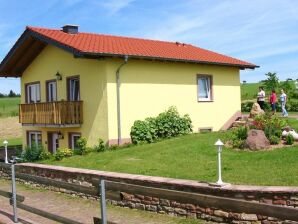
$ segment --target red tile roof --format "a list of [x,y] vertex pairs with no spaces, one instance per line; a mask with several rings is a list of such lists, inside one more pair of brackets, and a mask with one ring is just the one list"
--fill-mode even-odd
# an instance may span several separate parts
[[35,34],[47,39],[58,43],[61,45],[80,53],[92,55],[113,55],[117,56],[126,55],[139,58],[162,59],[172,61],[179,61],[213,64],[219,64],[232,66],[236,66],[242,68],[254,68],[259,66],[241,60],[203,49],[189,44],[184,44],[175,42],[171,42],[125,37],[108,35],[87,33],[80,32],[76,34],[70,34],[66,33],[61,30],[32,27],[27,27],[27,30],[31,31]]

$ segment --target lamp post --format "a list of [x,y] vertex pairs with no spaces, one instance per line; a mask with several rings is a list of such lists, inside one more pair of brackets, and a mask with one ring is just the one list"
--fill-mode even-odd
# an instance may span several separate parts
[[222,181],[221,168],[221,156],[222,148],[224,144],[223,143],[219,138],[215,144],[216,147],[217,145],[218,155],[218,181],[215,183],[218,185],[224,185],[226,184]]
[[8,163],[8,159],[7,150],[8,142],[6,139],[3,143],[5,147],[5,161],[6,165]]

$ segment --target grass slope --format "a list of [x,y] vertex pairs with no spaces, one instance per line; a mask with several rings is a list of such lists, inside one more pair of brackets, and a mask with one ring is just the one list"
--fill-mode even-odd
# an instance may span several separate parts
[[19,110],[18,106],[20,103],[20,98],[18,97],[14,97],[16,98],[0,98],[0,117],[18,116]]
[[[107,151],[103,153],[91,153],[85,156],[75,156],[59,161],[43,161],[43,163],[73,167],[102,170],[128,173],[176,178],[215,182],[217,179],[217,151],[214,145],[216,140],[223,137],[223,133],[210,133],[206,134],[194,134],[167,140],[152,144],[149,144],[120,149],[115,151]],[[293,146],[272,151],[249,152],[247,151],[237,151],[229,149],[224,149],[222,155],[223,179],[224,181],[236,184],[267,185],[281,185],[298,186],[298,165],[297,161],[298,155],[298,146]],[[298,121],[292,121],[297,125]]]
[[259,83],[244,83],[246,84],[241,84],[241,98],[242,102],[244,100],[251,100],[256,99],[259,88],[262,85]]

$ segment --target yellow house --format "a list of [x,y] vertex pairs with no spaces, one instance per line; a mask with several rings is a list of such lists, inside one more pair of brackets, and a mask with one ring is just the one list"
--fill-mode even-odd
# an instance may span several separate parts
[[227,128],[240,114],[240,87],[239,72],[243,69],[255,69],[256,65],[196,47],[189,44],[132,38],[79,32],[77,26],[71,25],[65,25],[62,30],[28,27],[14,45],[0,65],[0,77],[21,77],[21,100],[19,120],[23,127],[23,145],[41,144],[51,152],[55,152],[58,147],[64,147],[75,148],[77,139],[81,136],[86,137],[90,146],[96,145],[98,138],[102,138],[109,144],[122,144],[130,141],[130,128],[136,120],[157,115],[171,106],[176,106],[181,114],[190,114],[195,132],[206,128],[215,131]]

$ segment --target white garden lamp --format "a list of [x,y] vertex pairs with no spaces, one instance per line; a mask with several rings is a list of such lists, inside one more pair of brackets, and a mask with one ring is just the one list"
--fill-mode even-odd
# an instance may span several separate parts
[[8,163],[8,159],[7,150],[8,142],[6,139],[3,143],[5,147],[5,163]]
[[226,184],[222,181],[221,170],[221,156],[222,148],[224,144],[223,143],[219,138],[215,144],[216,147],[217,145],[218,153],[218,181],[215,183],[218,185],[224,185]]

